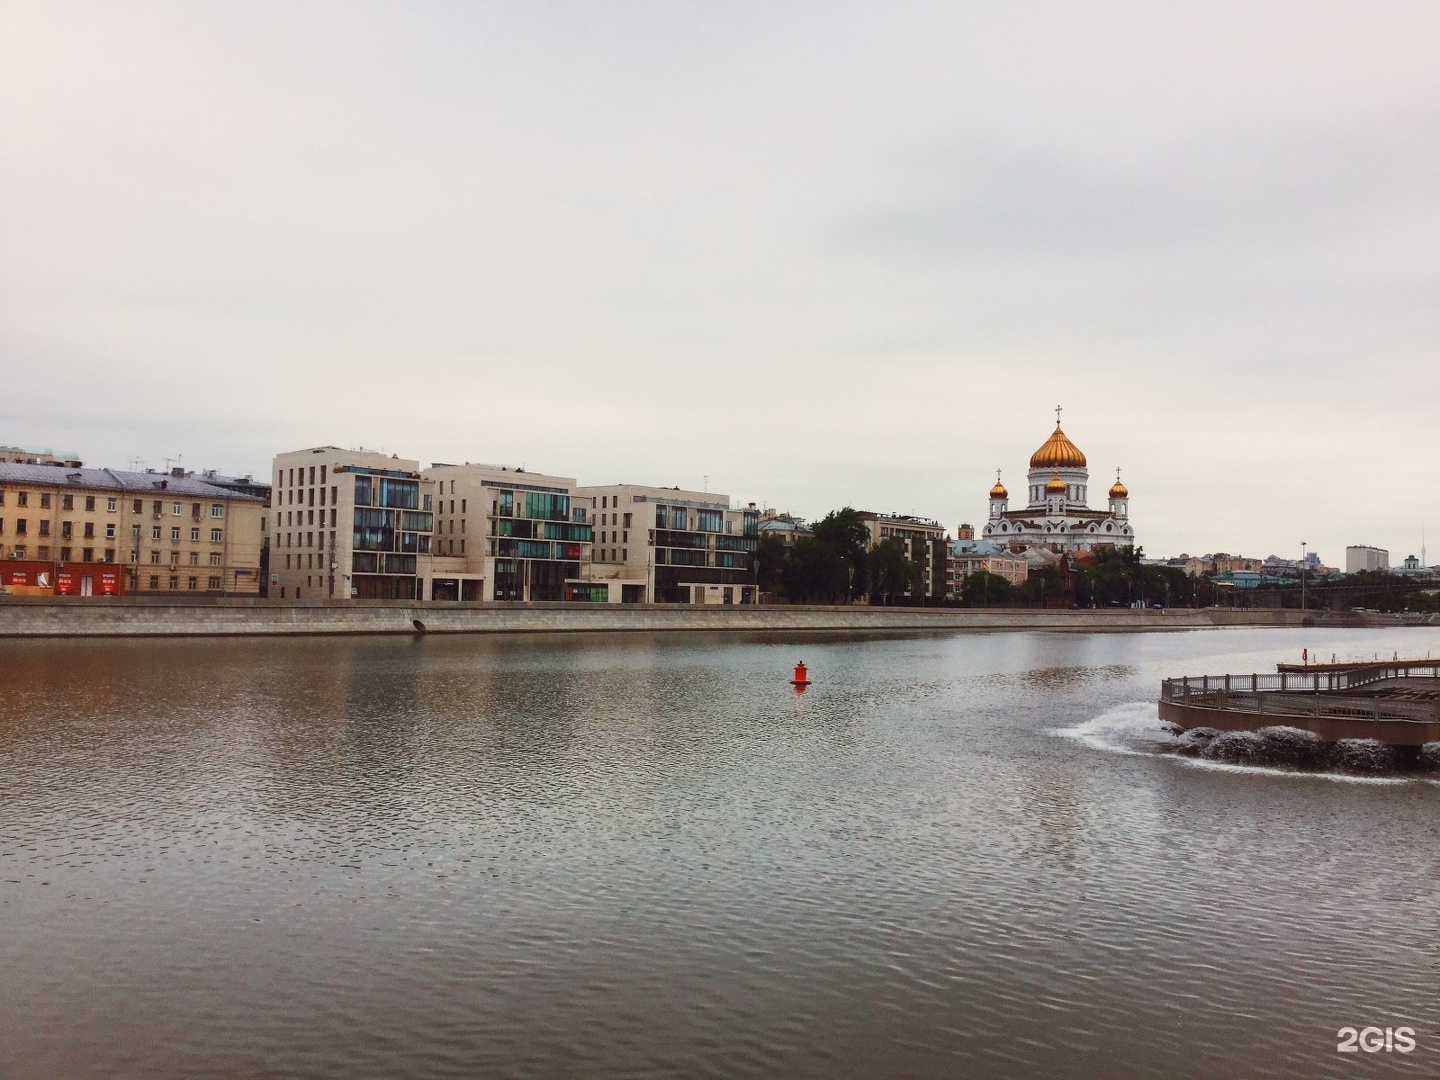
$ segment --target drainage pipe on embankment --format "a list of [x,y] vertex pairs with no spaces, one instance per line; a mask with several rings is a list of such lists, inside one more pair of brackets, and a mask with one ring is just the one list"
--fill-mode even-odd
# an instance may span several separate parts
[[1306,624],[1304,612],[1292,611],[1202,609],[1130,610],[947,609],[852,606],[789,606],[600,605],[569,603],[480,603],[360,601],[288,601],[253,598],[88,598],[0,597],[0,637],[47,637],[558,632],[686,631],[868,631],[987,630],[1128,631],[1187,629],[1232,625],[1295,626]]

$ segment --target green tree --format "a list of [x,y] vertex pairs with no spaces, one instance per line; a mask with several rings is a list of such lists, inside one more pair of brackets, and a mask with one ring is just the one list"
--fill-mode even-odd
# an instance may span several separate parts
[[883,597],[887,603],[893,603],[895,598],[907,593],[916,577],[914,565],[908,556],[903,542],[895,538],[887,538],[868,552],[868,577],[872,598]]
[[762,592],[774,592],[782,583],[784,568],[789,559],[790,549],[782,537],[774,533],[762,533],[759,538],[755,555],[757,588]]
[[978,570],[967,575],[961,580],[960,591],[960,599],[963,605],[971,607],[1009,606],[1015,602],[1017,589],[1008,579],[985,570]]
[[852,598],[868,592],[868,563],[869,531],[859,512],[848,506],[830,513],[812,526],[812,535],[816,541],[827,544],[842,560],[848,576],[847,595]]
[[1062,593],[1064,588],[1064,571],[1058,566],[1047,565],[1031,570],[1025,582],[1018,590],[1018,595],[1025,603],[1035,606],[1043,606],[1047,601],[1053,604]]
[[795,603],[833,603],[847,595],[849,572],[846,562],[829,543],[811,537],[800,539],[793,547],[782,571],[782,578],[787,598]]

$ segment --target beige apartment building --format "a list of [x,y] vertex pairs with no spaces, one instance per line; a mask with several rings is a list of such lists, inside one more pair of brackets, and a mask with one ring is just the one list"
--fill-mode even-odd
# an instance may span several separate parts
[[418,461],[372,451],[325,446],[279,454],[274,459],[270,526],[269,595],[283,599],[422,599],[429,563],[434,526],[434,483],[421,477]]
[[[178,468],[166,473],[87,468],[54,458],[43,464],[0,462],[0,561],[53,567],[54,591],[83,593],[98,580],[107,592],[253,594],[260,590],[261,553],[267,513],[264,498],[209,484]],[[99,564],[116,565],[115,572],[86,570]]]
[[868,511],[859,512],[869,531],[869,547],[874,548],[884,541],[893,539],[901,542],[916,572],[916,579],[907,594],[910,598],[942,600],[953,594],[955,584],[950,554],[950,544],[943,525],[933,519],[897,514],[886,515]]
[[756,602],[754,555],[757,546],[760,514],[755,505],[732,509],[728,495],[643,485],[619,484],[575,488],[575,498],[589,513],[594,528],[593,555],[585,571],[591,598],[599,602],[630,603],[752,604]]
[[585,572],[591,563],[592,529],[586,501],[575,498],[576,480],[503,465],[435,463],[422,475],[435,486],[435,534],[425,597],[438,600],[588,601],[607,598],[591,585]]

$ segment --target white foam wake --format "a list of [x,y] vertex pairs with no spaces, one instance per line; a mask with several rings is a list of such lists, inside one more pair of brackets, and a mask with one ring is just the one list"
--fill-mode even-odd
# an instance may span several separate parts
[[1174,737],[1159,718],[1156,704],[1152,701],[1123,703],[1092,718],[1064,728],[1053,729],[1051,733],[1066,738],[1072,739],[1092,748],[1110,752],[1135,755],[1152,754],[1159,748],[1173,745]]
[[1369,776],[1325,770],[1299,770],[1280,767],[1218,761],[1197,757],[1177,756],[1174,760],[1183,766],[1222,772],[1234,772],[1300,779],[1311,779],[1354,784],[1375,785],[1402,785],[1419,782],[1435,782],[1408,776]]
[[[1070,739],[1096,750],[1135,756],[1148,756],[1174,748],[1176,738],[1160,719],[1154,702],[1141,701],[1120,704],[1094,717],[1064,728],[1051,729],[1050,734]],[[1217,761],[1196,757],[1165,754],[1167,758],[1180,766],[1224,772],[1234,772],[1300,779],[1314,779],[1345,783],[1377,785],[1394,785],[1420,782],[1440,785],[1440,780],[1405,776],[1368,776],[1325,770],[1298,770],[1279,767]]]

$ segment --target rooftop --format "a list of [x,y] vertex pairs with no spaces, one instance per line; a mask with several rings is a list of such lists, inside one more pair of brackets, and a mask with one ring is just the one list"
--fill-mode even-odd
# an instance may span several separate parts
[[246,499],[263,502],[259,497],[240,494],[232,490],[189,476],[176,476],[169,473],[121,471],[104,468],[71,468],[62,466],[0,463],[0,484],[31,484],[66,487],[88,490],[115,491],[152,495],[162,492],[168,495],[184,495],[211,498]]

